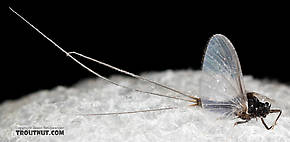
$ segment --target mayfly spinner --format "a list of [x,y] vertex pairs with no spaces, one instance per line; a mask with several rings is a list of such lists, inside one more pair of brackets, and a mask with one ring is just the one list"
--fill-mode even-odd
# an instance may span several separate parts
[[[106,81],[121,87],[135,91],[153,95],[186,101],[190,102],[192,106],[198,106],[208,110],[220,113],[225,117],[235,118],[234,117],[244,120],[236,122],[235,125],[245,123],[254,118],[261,118],[261,120],[266,129],[272,129],[276,124],[282,112],[280,109],[271,109],[271,104],[268,102],[261,102],[258,98],[264,97],[256,92],[249,92],[245,90],[242,72],[237,54],[232,44],[225,36],[218,34],[213,36],[210,40],[207,47],[203,60],[202,70],[203,74],[201,79],[200,88],[200,98],[192,96],[167,86],[159,83],[134,74],[120,69],[76,52],[67,52],[44,34],[11,8],[9,7],[11,11],[17,15],[34,29],[58,48],[74,61],[92,73]],[[185,99],[141,90],[121,85],[95,72],[74,58],[73,55],[77,55],[123,73],[130,76],[153,84],[177,93],[182,96],[189,98]],[[168,107],[170,108],[165,108],[146,110],[128,112],[92,114],[93,115],[102,115],[123,114],[143,112],[166,110],[170,109],[174,109],[177,107]],[[279,113],[279,114],[274,122],[269,128],[263,119],[270,113]]]

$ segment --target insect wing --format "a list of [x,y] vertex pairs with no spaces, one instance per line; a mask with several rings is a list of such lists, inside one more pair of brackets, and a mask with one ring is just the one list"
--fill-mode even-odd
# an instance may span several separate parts
[[240,64],[238,57],[234,48],[230,41],[226,37],[222,35],[214,35],[209,42],[204,56],[202,68],[202,76],[200,85],[200,95],[204,98],[202,102],[203,107],[206,108],[222,112],[228,115],[235,109],[241,109],[245,108],[246,104],[246,99],[244,86]]

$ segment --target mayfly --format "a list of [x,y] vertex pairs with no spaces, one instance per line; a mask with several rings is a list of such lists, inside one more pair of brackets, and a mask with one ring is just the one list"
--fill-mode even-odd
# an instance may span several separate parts
[[[209,41],[203,60],[202,70],[203,74],[201,79],[200,88],[200,95],[203,97],[195,97],[149,79],[145,78],[115,67],[84,55],[76,52],[67,52],[44,34],[24,18],[11,8],[9,7],[11,11],[17,15],[29,25],[63,52],[70,58],[87,70],[97,76],[108,82],[121,87],[135,91],[148,94],[164,97],[186,101],[190,102],[192,106],[196,106],[204,108],[204,109],[216,112],[221,113],[223,117],[239,118],[244,121],[237,121],[234,125],[245,123],[254,118],[260,118],[266,129],[272,129],[276,124],[282,112],[280,109],[271,109],[271,104],[268,102],[261,102],[258,98],[265,97],[255,92],[249,92],[245,90],[242,72],[237,54],[232,44],[225,36],[218,34],[213,36]],[[183,99],[179,97],[175,97],[141,90],[122,85],[115,82],[95,72],[73,57],[73,54],[95,62],[130,76],[153,84],[169,90],[179,94],[179,95],[187,97],[189,99]],[[170,109],[174,109],[177,107],[164,108],[138,111],[109,113],[91,114],[89,115],[101,115],[124,114],[143,112],[166,110]],[[279,113],[279,114],[274,122],[270,127],[264,122],[264,118],[271,113]]]

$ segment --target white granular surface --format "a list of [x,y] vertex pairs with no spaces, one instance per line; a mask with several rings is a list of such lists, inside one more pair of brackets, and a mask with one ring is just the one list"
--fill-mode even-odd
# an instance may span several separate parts
[[[39,91],[15,101],[7,101],[0,105],[0,141],[40,141],[44,142],[49,141],[74,141],[79,142],[86,141],[96,141],[100,142],[105,141],[155,142],[162,141],[162,142],[179,141],[185,142],[208,141],[264,141],[273,141],[285,142],[290,140],[290,119],[289,115],[290,103],[290,86],[285,85],[267,80],[256,80],[249,76],[244,76],[246,90],[258,92],[275,100],[271,107],[277,108],[281,108],[283,112],[277,124],[273,130],[266,130],[260,121],[254,119],[247,123],[236,126],[233,126],[238,119],[221,119],[219,115],[196,107],[188,107],[190,103],[177,100],[144,94],[130,91],[113,85],[99,79],[91,79],[85,80],[71,87],[66,87],[60,86],[50,90]],[[155,72],[143,74],[144,77],[154,80],[198,97],[199,82],[201,71],[183,70],[180,71],[173,71]],[[177,94],[141,81],[122,76],[114,76],[110,78],[124,85],[149,91],[156,92],[172,96],[179,96]],[[55,136],[49,135],[40,136],[22,135],[16,135],[16,130],[20,127],[46,127],[63,127],[64,135]],[[119,112],[150,109],[166,107],[175,106],[181,107],[179,109],[154,112],[104,116],[90,116],[76,115],[82,113],[92,113]],[[267,124],[271,125],[277,114],[269,114],[266,119]]]

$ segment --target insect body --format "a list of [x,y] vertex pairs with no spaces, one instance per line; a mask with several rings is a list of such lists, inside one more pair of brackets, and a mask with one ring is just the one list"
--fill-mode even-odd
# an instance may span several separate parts
[[[18,16],[39,33],[70,58],[84,68],[98,77],[110,83],[130,90],[152,95],[190,102],[192,106],[199,106],[207,110],[222,113],[226,117],[236,117],[245,120],[236,122],[235,125],[247,122],[253,118],[260,118],[266,129],[270,129],[274,127],[282,112],[280,109],[270,109],[271,105],[267,102],[263,103],[258,98],[259,94],[254,92],[248,92],[245,90],[242,73],[238,57],[234,48],[230,41],[225,36],[218,34],[213,36],[210,40],[207,47],[203,60],[202,70],[203,74],[201,80],[199,97],[195,97],[173,88],[159,83],[155,81],[134,74],[110,65],[100,61],[81,54],[76,52],[67,52],[25,19],[11,8],[9,7],[11,11]],[[142,80],[174,92],[188,99],[184,99],[180,97],[170,96],[162,94],[150,92],[128,87],[117,83],[95,72],[73,57],[73,55],[79,56],[105,66],[112,69],[123,73],[137,79]],[[123,112],[109,113],[87,114],[88,115],[113,115],[155,111],[174,109],[178,107],[169,107],[167,108],[161,108],[157,109]],[[263,120],[269,113],[279,113],[279,114],[272,126],[268,127]]]
[[[247,122],[252,118],[260,117],[262,122],[265,127],[265,128],[269,130],[269,129],[273,128],[280,116],[282,112],[281,110],[276,110],[276,109],[271,110],[271,104],[270,104],[267,102],[263,103],[259,101],[257,97],[254,95],[258,93],[253,92],[249,92],[248,94],[247,92],[248,106],[248,114],[247,114],[243,112],[237,115],[240,118],[246,121],[242,122],[244,121],[237,122],[234,124],[239,124]],[[270,127],[267,126],[263,119],[264,118],[270,113],[278,113],[279,111],[279,114],[275,121],[275,123]]]
[[[244,120],[236,122],[235,125],[247,122],[253,118],[260,118],[266,129],[270,129],[274,127],[282,112],[281,110],[275,109],[274,110],[270,109],[271,105],[267,102],[263,103],[258,98],[260,94],[253,92],[249,92],[245,90],[242,73],[238,57],[234,48],[230,41],[226,37],[222,35],[218,34],[213,36],[210,40],[208,44],[204,57],[202,69],[203,73],[203,77],[201,81],[200,93],[201,97],[202,107],[213,111],[220,112],[226,117],[237,117]],[[276,113],[279,112],[279,114],[274,123],[270,128],[266,125],[263,119],[270,113]]]
[[268,115],[270,113],[270,109],[271,105],[267,102],[263,103],[259,101],[257,97],[255,97],[256,92],[249,92],[248,94],[247,92],[248,106],[248,113],[249,113],[251,117],[261,117],[265,118],[267,114]]

